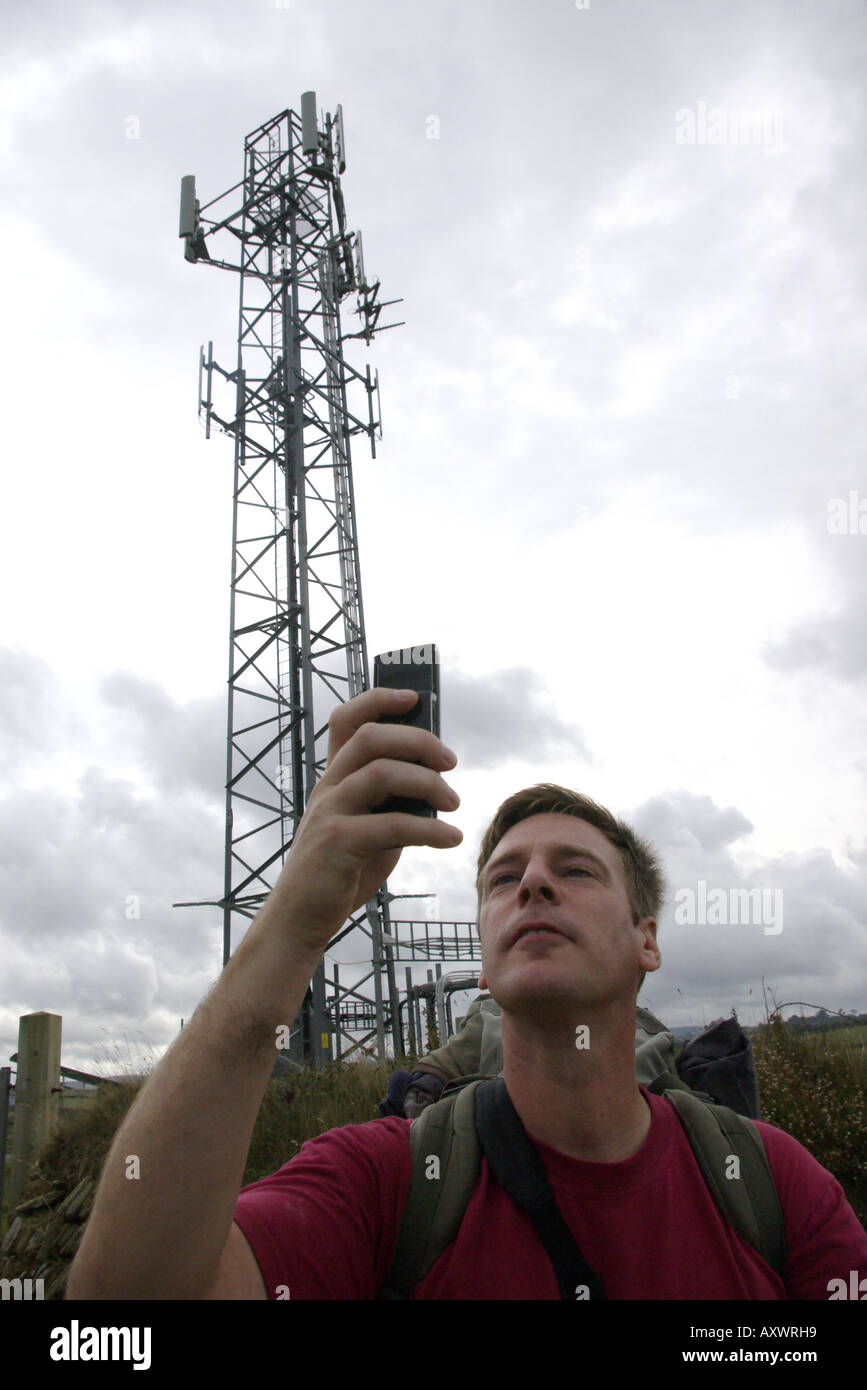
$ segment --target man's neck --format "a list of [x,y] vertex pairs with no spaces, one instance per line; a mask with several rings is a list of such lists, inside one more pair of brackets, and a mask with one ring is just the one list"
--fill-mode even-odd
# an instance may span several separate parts
[[[638,1088],[635,1075],[635,1010],[619,1016],[591,1019],[587,1034],[576,1038],[575,1032],[538,1027],[533,1020],[503,1013],[503,1072],[508,1092],[527,1132],[535,1139],[571,1157],[593,1162],[621,1162],[634,1156],[645,1142],[651,1126],[650,1108]],[[588,1046],[576,1046],[576,1041],[586,1042]]]

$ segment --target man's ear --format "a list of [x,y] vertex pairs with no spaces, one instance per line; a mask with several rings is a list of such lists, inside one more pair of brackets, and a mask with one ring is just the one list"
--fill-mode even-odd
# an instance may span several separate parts
[[486,978],[483,970],[479,977],[478,986],[479,990],[483,991],[488,989]]
[[641,966],[644,971],[648,973],[659,969],[661,964],[661,954],[656,940],[657,922],[652,918],[644,918],[637,924],[644,934],[645,942],[642,952]]

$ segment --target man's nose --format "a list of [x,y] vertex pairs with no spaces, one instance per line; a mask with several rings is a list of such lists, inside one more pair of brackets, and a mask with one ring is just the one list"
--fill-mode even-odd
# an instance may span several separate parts
[[551,900],[556,896],[556,882],[552,875],[541,865],[529,864],[526,869],[519,887],[519,897],[521,901],[526,903],[534,897]]

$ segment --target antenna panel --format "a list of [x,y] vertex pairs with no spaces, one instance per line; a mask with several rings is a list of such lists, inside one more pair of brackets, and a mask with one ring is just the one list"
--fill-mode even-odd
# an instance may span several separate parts
[[346,165],[345,156],[345,146],[342,105],[338,104],[335,115],[334,128],[334,151],[339,175],[344,174]]
[[182,176],[181,186],[179,229],[178,237],[190,237],[194,235],[196,219],[196,198],[195,175]]
[[313,90],[301,94],[301,105],[302,151],[307,155],[318,153],[319,145],[319,136],[316,109],[316,94]]

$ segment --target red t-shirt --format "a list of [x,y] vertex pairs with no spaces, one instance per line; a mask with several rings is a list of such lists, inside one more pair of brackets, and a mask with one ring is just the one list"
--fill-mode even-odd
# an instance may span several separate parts
[[[601,1276],[608,1299],[829,1299],[829,1280],[867,1277],[867,1237],[837,1181],[791,1135],[758,1121],[785,1217],[788,1257],[783,1281],[724,1221],[705,1183],[682,1126],[669,1102],[641,1088],[653,1116],[649,1133],[638,1153],[622,1163],[578,1161],[534,1140],[563,1215],[591,1267]],[[408,1120],[390,1117],[332,1130],[304,1144],[299,1154],[275,1173],[240,1191],[234,1218],[253,1250],[270,1298],[361,1300],[375,1298],[389,1271],[411,1176]],[[560,1299],[555,1273],[528,1217],[495,1181],[482,1155],[480,1175],[457,1236],[412,1294],[415,1299]]]

